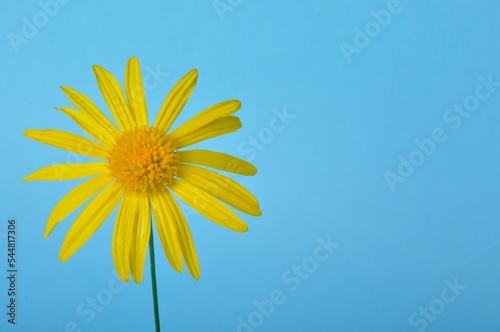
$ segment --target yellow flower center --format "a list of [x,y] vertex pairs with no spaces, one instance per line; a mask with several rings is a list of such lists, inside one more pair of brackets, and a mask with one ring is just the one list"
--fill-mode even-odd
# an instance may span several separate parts
[[126,131],[117,139],[108,156],[110,174],[128,190],[139,190],[145,193],[163,189],[167,185],[171,184],[172,180],[177,173],[177,169],[178,159],[174,144],[169,137],[153,127],[142,127]]

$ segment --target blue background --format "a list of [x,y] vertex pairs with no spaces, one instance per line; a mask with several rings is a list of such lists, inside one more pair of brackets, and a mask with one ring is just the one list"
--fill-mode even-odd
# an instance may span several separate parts
[[[84,93],[105,109],[90,66],[100,63],[122,82],[126,61],[132,55],[139,57],[144,75],[156,71],[147,94],[151,124],[170,87],[191,68],[199,68],[199,83],[176,125],[216,102],[236,98],[242,101],[242,130],[200,145],[206,148],[228,152],[257,165],[257,177],[234,177],[258,196],[264,216],[257,218],[244,216],[251,230],[243,234],[231,232],[191,212],[187,214],[202,269],[200,281],[173,271],[157,243],[157,269],[162,331],[499,331],[500,294],[500,188],[500,91],[498,83],[457,128],[445,117],[449,109],[485,89],[479,78],[500,80],[500,1],[459,1],[452,4],[432,1],[287,1],[68,1],[54,5],[54,0],[24,1],[3,0],[0,4],[0,89],[2,99],[0,225],[0,308],[1,331],[154,331],[148,264],[143,284],[121,285],[114,274],[110,248],[114,214],[69,262],[62,264],[56,257],[66,233],[79,210],[62,222],[46,241],[42,239],[46,220],[56,202],[80,181],[20,183],[21,178],[39,168],[57,162],[87,160],[22,137],[27,128],[57,128],[81,134],[81,130],[53,106],[71,106],[58,86],[69,86]],[[6,323],[6,247],[7,218],[18,218],[18,314],[16,327]],[[385,177],[386,171],[398,175],[401,158],[408,161],[411,155],[418,165],[391,187]],[[428,141],[437,127],[447,138],[424,156],[414,141]],[[320,246],[319,240],[337,243],[330,253]],[[290,114],[287,121],[276,120],[276,112]],[[38,22],[37,32],[26,27],[27,22]],[[347,43],[357,51],[349,55],[344,52]],[[359,35],[366,27],[371,37]],[[97,298],[96,310],[88,303]],[[25,41],[13,42],[14,34]]]

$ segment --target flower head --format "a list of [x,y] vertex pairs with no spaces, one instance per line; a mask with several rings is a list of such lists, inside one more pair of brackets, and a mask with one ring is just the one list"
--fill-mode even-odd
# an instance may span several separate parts
[[205,150],[184,150],[184,148],[207,139],[233,132],[241,127],[239,119],[231,114],[239,110],[241,104],[236,100],[230,100],[211,106],[172,131],[170,129],[195,87],[198,73],[194,68],[178,82],[167,96],[153,125],[149,127],[146,102],[138,59],[133,57],[128,61],[125,78],[125,94],[115,78],[103,68],[97,65],[93,67],[99,87],[115,122],[108,119],[88,97],[68,87],[61,88],[76,108],[63,107],[58,109],[76,122],[92,139],[59,130],[25,130],[25,136],[49,145],[99,159],[98,161],[73,164],[58,164],[42,168],[22,180],[66,180],[91,177],[72,190],[56,205],[48,219],[45,234],[46,238],[57,224],[79,207],[88,202],[69,229],[59,254],[61,260],[66,261],[87,241],[118,206],[118,211],[115,223],[112,242],[112,254],[116,269],[121,279],[127,282],[131,273],[135,282],[142,282],[144,264],[153,218],[163,248],[172,267],[180,273],[183,268],[183,259],[194,278],[198,279],[200,275],[198,260],[188,225],[174,195],[182,200],[208,219],[238,232],[246,232],[247,226],[227,205],[247,214],[257,216],[261,214],[257,199],[243,187],[228,177],[215,172],[211,168],[242,175],[255,175],[256,169],[250,163],[227,154]]

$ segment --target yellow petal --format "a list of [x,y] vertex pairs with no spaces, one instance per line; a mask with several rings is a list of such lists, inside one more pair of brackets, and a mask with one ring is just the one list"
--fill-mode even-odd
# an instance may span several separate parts
[[115,208],[121,197],[121,191],[119,186],[112,183],[105,188],[93,198],[87,206],[83,210],[77,218],[69,230],[66,236],[59,254],[60,261],[66,262],[80,247],[84,245],[87,241],[103,223]]
[[135,117],[138,126],[148,126],[148,119],[146,101],[142,79],[139,61],[136,57],[131,57],[128,62],[126,71],[125,80],[125,86],[129,104],[132,111]]
[[100,90],[112,114],[122,131],[131,129],[136,125],[133,115],[126,100],[122,90],[117,80],[107,71],[103,68],[94,64],[93,68]]
[[35,181],[39,180],[54,181],[58,181],[76,179],[104,173],[108,172],[107,163],[105,162],[88,162],[90,163],[72,164],[56,164],[44,167],[38,170],[22,179],[22,181]]
[[202,141],[208,139],[227,134],[235,131],[241,128],[241,123],[238,117],[232,116],[228,116],[219,118],[200,128],[192,132],[188,133],[183,136],[179,136],[175,130],[171,135],[170,133],[170,138],[174,141],[177,148],[185,147]]
[[180,80],[178,82],[167,96],[162,105],[154,125],[157,128],[162,131],[167,132],[185,105],[196,85],[198,74],[197,69],[192,69]]
[[135,234],[138,224],[138,216],[135,212],[137,208],[135,205],[137,204],[137,200],[134,200],[135,192],[130,192],[130,201],[128,202],[129,210],[128,214],[130,219],[127,221],[130,223],[131,231],[128,235],[130,243],[129,244],[129,263],[130,269],[132,273],[132,277],[135,281],[136,277],[136,267],[135,265],[136,261],[134,251],[136,247],[137,237]]
[[68,107],[64,107],[60,108],[55,108],[64,113],[69,117],[75,121],[82,129],[96,139],[101,142],[105,145],[110,146],[114,143],[114,137],[107,132],[101,129],[99,125],[94,119],[85,114],[75,110]]
[[151,205],[154,216],[156,226],[163,249],[171,265],[176,271],[181,272],[183,267],[182,264],[182,251],[179,242],[179,237],[174,218],[175,218],[163,194],[158,191],[151,196]]
[[106,132],[111,136],[116,139],[120,136],[120,131],[116,127],[98,108],[88,97],[68,87],[60,87],[63,91],[68,97],[73,104],[83,113],[92,118],[97,125],[100,132]]
[[130,265],[133,278],[136,283],[141,283],[143,278],[144,263],[146,258],[148,244],[151,234],[151,223],[150,206],[147,194],[133,192],[131,200],[131,216],[134,221],[132,228],[132,232],[128,235],[131,237],[130,254]]
[[168,190],[165,190],[162,194],[166,200],[166,207],[171,210],[172,217],[176,225],[177,230],[179,237],[182,252],[190,273],[197,281],[200,276],[200,269],[198,260],[196,252],[189,227],[187,223],[183,213],[178,204]]
[[196,164],[221,170],[242,175],[252,175],[256,174],[257,170],[253,165],[248,162],[230,155],[223,153],[206,150],[187,150],[183,151],[179,151],[178,154],[179,160],[184,163]]
[[218,201],[216,199],[188,183],[175,179],[169,187],[171,190],[185,202],[208,219],[218,224],[238,232],[245,232],[248,230],[248,226],[233,212],[229,208]]
[[229,100],[216,104],[201,112],[177,128],[170,134],[176,137],[180,137],[185,136],[210,123],[220,118],[226,117],[236,112],[241,107],[241,103],[237,100]]
[[31,129],[24,132],[25,136],[27,137],[52,146],[83,155],[99,158],[106,158],[108,151],[107,147],[91,141],[83,137],[70,133],[58,130],[46,129],[48,130],[41,130]]
[[52,211],[47,223],[44,237],[46,238],[57,224],[80,206],[97,192],[111,182],[112,178],[107,175],[99,175],[79,185],[72,190],[63,198],[57,204]]
[[208,170],[198,167],[186,165],[182,165],[179,169],[178,177],[188,183],[241,211],[250,215],[256,216],[260,216],[262,213],[259,208],[257,199],[248,191],[236,182],[229,178]]
[[129,281],[130,271],[130,249],[132,234],[133,234],[132,229],[134,217],[131,211],[131,206],[130,201],[131,195],[128,191],[124,196],[118,212],[114,229],[112,243],[112,251],[113,259],[117,273],[121,280],[125,282]]

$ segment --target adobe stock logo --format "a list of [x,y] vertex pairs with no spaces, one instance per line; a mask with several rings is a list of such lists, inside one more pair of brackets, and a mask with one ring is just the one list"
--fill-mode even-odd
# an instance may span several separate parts
[[380,34],[383,28],[385,28],[391,23],[393,16],[402,12],[403,8],[399,0],[392,0],[387,3],[387,8],[376,11],[373,10],[369,12],[373,19],[373,20],[368,21],[365,25],[363,30],[357,26],[353,27],[355,33],[352,44],[342,41],[339,46],[347,63],[351,63],[353,54],[360,54],[361,50],[369,46],[372,40]]
[[332,241],[331,236],[327,236],[326,239],[319,237],[316,240],[317,244],[311,255],[306,257],[298,264],[291,265],[291,268],[283,272],[281,278],[282,284],[287,287],[276,288],[271,291],[269,297],[261,300],[254,300],[252,304],[255,309],[243,317],[237,316],[237,323],[236,332],[253,332],[265,322],[265,320],[272,316],[277,308],[282,305],[287,301],[287,292],[294,292],[298,290],[303,283],[310,278],[317,270],[321,264],[328,260],[340,245]]
[[243,0],[214,0],[212,3],[213,7],[216,12],[218,16],[220,21],[224,21],[224,16],[227,12],[231,12],[236,8],[240,6],[243,2]]
[[68,321],[65,325],[64,332],[83,332],[82,325],[85,327],[92,323],[98,315],[100,313],[106,310],[106,309],[121,292],[127,287],[128,283],[121,281],[114,270],[110,272],[114,275],[107,282],[105,287],[101,289],[91,296],[87,296],[86,299],[78,304],[75,311],[79,318],[83,318],[85,325],[80,323],[80,324],[75,320]]
[[255,136],[250,135],[236,147],[240,157],[251,163],[257,156],[259,152],[265,150],[266,146],[268,146],[280,132],[284,131],[296,117],[297,115],[292,113],[287,110],[287,107],[283,106],[282,110],[274,109],[272,111],[274,115],[265,127],[261,128]]
[[[444,128],[434,128],[427,138],[413,140],[416,147],[406,156],[399,155],[398,160],[399,164],[395,172],[387,171],[384,174],[385,181],[392,192],[396,192],[396,185],[400,183],[404,183],[409,177],[415,173],[416,169],[424,164],[426,160],[434,154],[437,150],[438,145],[442,144],[448,140],[448,135]],[[449,125],[453,131],[459,130],[466,119],[479,110],[481,103],[489,99],[500,86],[500,81],[495,81],[490,73],[486,78],[482,76],[478,77],[479,82],[476,86],[473,93],[467,96],[459,103],[455,103],[443,113],[442,117],[445,123]]]
[[48,0],[44,1],[40,0],[38,3],[39,9],[29,18],[24,16],[21,20],[21,30],[19,34],[10,31],[7,35],[12,48],[16,54],[20,52],[20,46],[28,44],[30,40],[34,39],[38,34],[40,29],[46,26],[52,18],[53,18],[59,13],[60,5],[68,4],[71,0]]
[[423,332],[428,328],[429,324],[435,321],[439,316],[443,314],[450,305],[457,300],[457,299],[468,286],[459,283],[458,278],[454,278],[453,283],[446,279],[443,282],[445,286],[440,292],[440,296],[430,301],[427,306],[421,307],[416,311],[410,314],[408,321],[411,326],[417,328],[417,332]]

